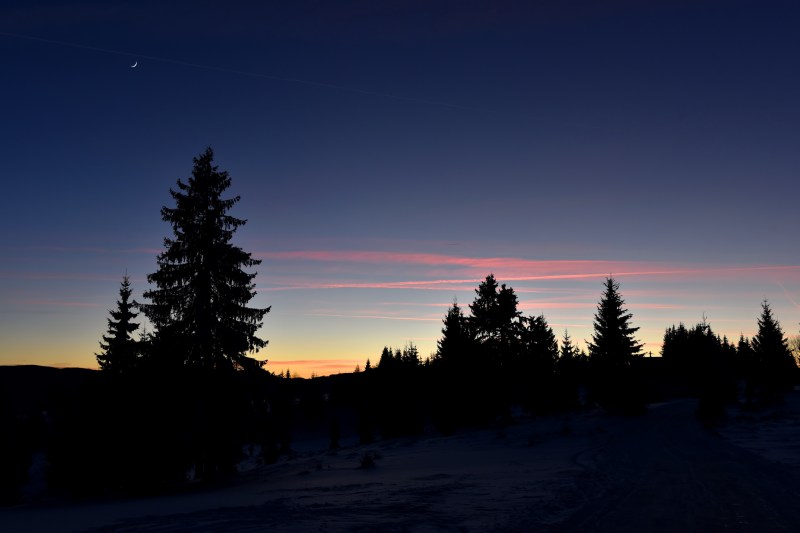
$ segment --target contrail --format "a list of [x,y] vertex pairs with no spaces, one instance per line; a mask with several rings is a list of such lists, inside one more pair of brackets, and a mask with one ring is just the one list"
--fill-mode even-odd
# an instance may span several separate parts
[[793,299],[789,292],[781,282],[777,280],[774,280],[775,282],[783,291],[788,300],[797,308],[800,309],[800,305]]
[[194,68],[276,81],[299,84],[310,86],[385,98],[427,105],[443,107],[466,111],[481,111],[477,109],[444,102],[373,91],[352,87],[328,83],[295,78],[283,77],[260,73],[185,61],[170,58],[141,54],[77,43],[44,38],[40,37],[10,33],[0,31],[0,36],[20,39],[44,43],[129,57],[139,59],[143,59]]

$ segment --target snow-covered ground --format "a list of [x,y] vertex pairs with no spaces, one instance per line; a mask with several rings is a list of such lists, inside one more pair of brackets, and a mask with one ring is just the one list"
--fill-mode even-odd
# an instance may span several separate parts
[[[610,417],[597,411],[523,420],[506,427],[462,432],[450,437],[432,436],[386,441],[367,446],[348,446],[336,452],[307,450],[298,441],[296,457],[246,471],[235,485],[210,491],[133,500],[65,505],[22,506],[0,510],[0,531],[542,531],[800,531],[800,393],[793,393],[784,408],[743,418],[731,409],[730,420],[717,431],[707,431],[693,418],[694,400],[681,400],[653,406],[645,417]],[[366,452],[376,456],[375,468],[359,468]]]

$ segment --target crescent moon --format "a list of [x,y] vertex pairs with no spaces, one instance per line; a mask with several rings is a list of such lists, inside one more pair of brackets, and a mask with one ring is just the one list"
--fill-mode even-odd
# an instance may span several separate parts
[[131,65],[131,68],[136,68],[138,64],[138,61],[135,61],[133,65]]

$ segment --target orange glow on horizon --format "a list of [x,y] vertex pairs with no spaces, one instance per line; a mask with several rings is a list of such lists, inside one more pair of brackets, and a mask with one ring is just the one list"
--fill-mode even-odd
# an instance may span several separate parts
[[320,376],[324,376],[342,373],[351,373],[358,365],[362,370],[366,362],[358,359],[287,359],[285,360],[269,360],[265,368],[271,372],[277,374],[284,373],[287,369],[291,371],[292,376],[309,378],[313,375]]

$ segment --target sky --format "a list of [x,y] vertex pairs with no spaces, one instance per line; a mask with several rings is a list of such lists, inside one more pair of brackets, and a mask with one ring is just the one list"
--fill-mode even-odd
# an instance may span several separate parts
[[658,355],[665,327],[707,319],[715,332],[735,338],[754,335],[761,302],[767,299],[788,336],[800,332],[799,170],[800,166],[800,7],[792,1],[418,1],[168,2],[122,1],[47,2],[11,0],[0,6],[0,151],[5,202],[0,219],[0,364],[32,364],[96,368],[95,354],[126,271],[139,301],[169,228],[159,214],[177,180],[189,178],[193,158],[210,145],[220,168],[232,176],[230,195],[242,195],[231,214],[249,221],[235,233],[234,243],[261,260],[253,306],[272,306],[259,334],[270,343],[257,357],[269,359],[267,369],[304,375],[346,372],[378,357],[383,347],[415,343],[424,357],[434,352],[446,310],[454,300],[467,309],[478,283],[490,273],[516,290],[524,315],[544,315],[559,337],[566,331],[584,348],[606,275],[615,276],[646,352]]

